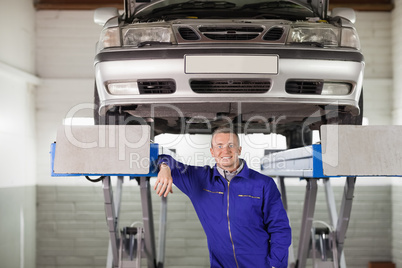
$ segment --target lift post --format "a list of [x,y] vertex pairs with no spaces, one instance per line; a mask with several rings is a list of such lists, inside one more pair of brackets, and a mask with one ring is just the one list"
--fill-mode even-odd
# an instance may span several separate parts
[[[350,221],[356,178],[386,176],[398,177],[402,175],[402,137],[396,133],[402,133],[402,126],[369,126],[323,125],[321,129],[321,143],[299,148],[282,151],[267,155],[262,158],[261,164],[262,174],[279,177],[279,186],[281,190],[282,200],[286,209],[288,208],[285,186],[285,177],[294,177],[303,178],[306,182],[306,189],[299,242],[296,262],[294,256],[289,256],[289,267],[305,268],[308,258],[312,258],[314,268],[347,268],[343,252],[347,229]],[[317,192],[317,183],[320,179],[324,181],[328,211],[330,216],[332,229],[327,234],[321,230],[317,230],[313,226]],[[336,210],[335,200],[330,182],[330,178],[346,177],[343,195],[340,208],[339,215]],[[320,240],[316,240],[317,233],[327,236],[328,249],[321,236]],[[331,261],[326,257],[331,248]],[[316,254],[321,254],[321,258],[317,258]]]
[[311,237],[311,230],[313,225],[315,206],[316,202],[317,190],[317,179],[307,179],[304,207],[303,209],[301,231],[300,231],[298,252],[296,265],[295,267],[306,267],[306,262],[308,255],[309,245]]

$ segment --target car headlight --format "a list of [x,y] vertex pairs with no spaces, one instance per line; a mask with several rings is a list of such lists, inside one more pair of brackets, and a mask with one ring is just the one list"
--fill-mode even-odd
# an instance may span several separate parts
[[111,27],[113,28],[107,28],[103,30],[100,37],[99,46],[99,50],[101,50],[105,48],[113,47],[117,47],[121,46],[120,35],[120,28],[116,27]]
[[313,43],[320,44],[323,46],[338,46],[339,42],[339,30],[336,28],[322,27],[324,28],[310,27],[296,27],[291,29],[288,40],[288,43]]
[[343,47],[350,47],[355,48],[360,50],[360,42],[359,38],[355,29],[351,28],[344,28],[343,30],[342,28],[341,45]]
[[126,46],[138,46],[144,43],[160,42],[161,43],[173,43],[174,41],[173,34],[170,27],[151,27],[149,28],[128,28],[123,30],[123,44]]
[[298,26],[291,29],[288,38],[287,43],[295,43],[318,44],[324,47],[338,47],[336,46],[354,48],[360,50],[360,43],[359,38],[355,29],[351,28],[347,28],[325,27],[303,26]]

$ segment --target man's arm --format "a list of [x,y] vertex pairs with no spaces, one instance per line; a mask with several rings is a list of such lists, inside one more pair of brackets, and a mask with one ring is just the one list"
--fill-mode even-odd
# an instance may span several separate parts
[[159,166],[159,170],[156,182],[154,188],[155,191],[156,189],[156,193],[160,196],[164,195],[166,198],[168,194],[173,192],[172,188],[173,180],[170,167],[165,163],[161,163]]
[[161,154],[156,162],[156,166],[159,167],[159,171],[154,189],[155,189],[157,194],[161,196],[166,196],[172,192],[172,185],[174,181],[175,186],[188,196],[192,194],[193,182],[197,180],[198,177],[205,177],[204,173],[208,171],[206,169],[202,169],[200,174],[199,170],[196,172],[197,167],[187,165],[175,160],[174,158],[168,155]]

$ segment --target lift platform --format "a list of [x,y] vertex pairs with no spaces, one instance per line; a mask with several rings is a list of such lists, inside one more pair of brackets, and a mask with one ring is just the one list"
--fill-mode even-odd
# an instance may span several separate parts
[[[285,177],[301,177],[307,182],[299,243],[297,250],[297,259],[295,259],[292,246],[290,256],[289,267],[305,268],[308,258],[312,258],[316,268],[339,267],[346,268],[346,263],[343,257],[343,248],[351,212],[356,177],[381,176],[400,176],[402,172],[402,145],[402,126],[346,126],[328,125],[321,128],[321,143],[264,156],[261,162],[262,173],[278,177],[283,203],[287,210],[287,203]],[[52,176],[84,176],[93,181],[102,181],[104,197],[106,218],[110,238],[107,268],[129,268],[140,267],[142,258],[146,258],[148,268],[164,268],[164,256],[167,208],[167,199],[162,197],[159,233],[158,254],[157,257],[149,179],[156,175],[157,170],[153,164],[159,154],[173,154],[150,141],[150,126],[103,126],[64,126],[58,130],[56,142],[51,147]],[[138,181],[140,186],[143,217],[142,224],[119,229],[119,217],[123,179],[127,176]],[[313,223],[317,191],[317,182],[320,179],[324,180],[331,228],[316,228]],[[330,179],[330,178],[346,177],[346,181],[340,210],[337,214]],[[117,177],[116,190],[112,190],[111,177]],[[100,177],[94,180],[91,176]]]
[[[346,263],[343,252],[346,234],[350,218],[354,193],[356,178],[373,177],[383,177],[387,176],[398,177],[402,175],[402,139],[400,133],[402,133],[402,126],[353,126],[325,125],[321,128],[321,142],[309,146],[277,152],[263,157],[261,163],[261,169],[264,174],[277,177],[283,203],[287,211],[288,207],[285,184],[285,178],[294,177],[303,179],[307,182],[299,241],[297,249],[297,259],[295,259],[292,245],[289,264],[290,267],[305,268],[308,258],[313,259],[313,267],[322,268],[335,268],[339,267],[346,268]],[[323,180],[328,210],[331,222],[320,228],[314,226],[314,213],[316,202],[318,180]],[[346,177],[343,196],[339,213],[337,213],[335,199],[329,178],[339,178]]]
[[[148,268],[164,268],[164,263],[165,242],[166,236],[167,198],[162,197],[161,202],[159,230],[158,255],[156,249],[153,215],[150,186],[150,178],[158,175],[154,163],[160,153],[175,155],[171,151],[163,148],[157,144],[151,143],[150,126],[113,126],[101,125],[99,126],[63,126],[58,129],[56,142],[51,145],[51,175],[55,177],[71,177],[84,176],[92,182],[102,181],[106,219],[109,233],[109,247],[106,268],[132,268],[141,267],[141,259],[146,258]],[[119,218],[123,183],[125,177],[137,180],[140,187],[142,210],[142,223],[119,229]],[[112,189],[111,177],[117,177],[116,190]]]

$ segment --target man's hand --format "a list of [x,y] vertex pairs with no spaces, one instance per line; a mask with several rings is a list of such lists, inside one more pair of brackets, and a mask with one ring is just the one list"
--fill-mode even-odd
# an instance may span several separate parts
[[156,190],[156,193],[160,196],[164,195],[165,198],[170,193],[168,192],[173,193],[172,187],[173,181],[171,174],[171,170],[167,164],[162,163],[159,168],[160,168],[160,170],[158,174],[157,179],[155,183],[154,190]]

